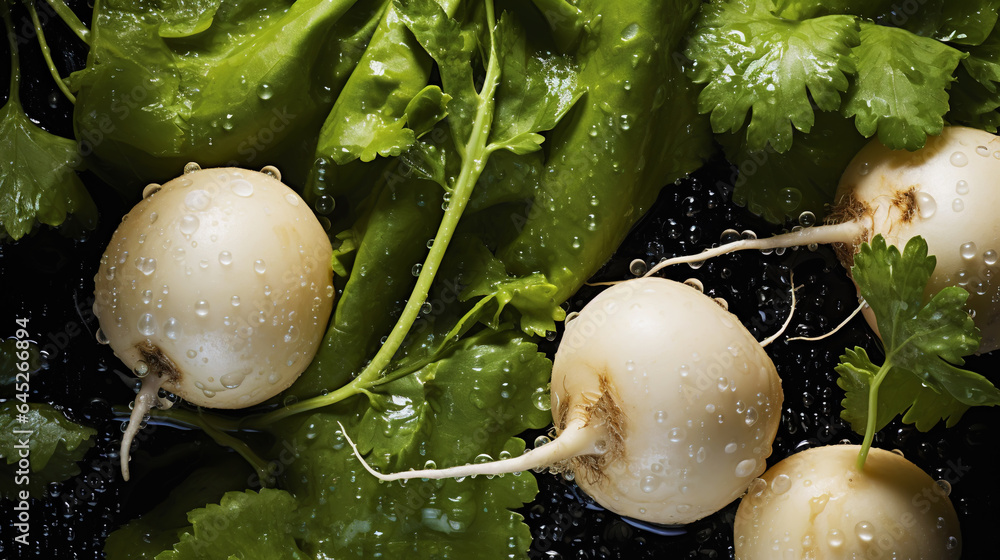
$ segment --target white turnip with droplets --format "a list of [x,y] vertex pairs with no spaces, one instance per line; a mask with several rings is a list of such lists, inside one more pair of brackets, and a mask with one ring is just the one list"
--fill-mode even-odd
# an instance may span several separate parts
[[572,472],[580,487],[608,510],[650,522],[672,524],[690,523],[722,508],[740,496],[753,478],[762,474],[779,424],[783,395],[776,369],[764,350],[736,318],[715,301],[691,286],[660,278],[644,278],[621,283],[600,293],[568,324],[553,363],[551,398],[556,439],[519,457],[488,463],[388,474],[368,470],[383,480],[459,477],[516,472],[541,467]]
[[147,186],[143,199],[123,219],[102,258],[95,280],[95,313],[100,323],[99,336],[131,370],[143,379],[121,447],[122,474],[128,480],[128,453],[133,438],[149,408],[162,404],[156,393],[161,387],[198,406],[214,408],[242,408],[262,402],[286,389],[309,364],[321,342],[334,301],[330,239],[306,203],[280,180],[280,174],[273,167],[260,172],[234,168],[201,169],[190,163],[183,175],[164,184]]
[[[881,233],[889,245],[904,246],[910,238],[920,235],[927,241],[929,254],[936,256],[937,264],[927,287],[927,295],[939,292],[944,287],[957,285],[966,289],[970,295],[966,305],[982,335],[979,353],[1000,349],[1000,278],[997,267],[1000,256],[1000,189],[996,186],[1000,173],[1000,137],[972,128],[952,126],[945,128],[941,135],[929,137],[924,148],[912,152],[890,150],[875,139],[855,156],[840,180],[829,225],[808,228],[768,238],[742,240],[725,244],[698,254],[668,259],[652,269],[649,274],[672,264],[697,262],[733,251],[751,249],[759,250],[815,244],[835,243],[842,264],[849,269],[859,245]],[[863,312],[869,325],[877,332],[875,317],[868,307]]]
[[856,461],[860,447],[856,445],[832,445],[805,450],[782,460],[753,482],[738,508],[735,524],[735,551],[737,560],[814,559],[885,558],[939,560],[956,560],[961,557],[961,536],[956,512],[948,496],[948,484],[939,484],[910,461],[895,453],[875,448],[870,449],[863,471],[857,470]]

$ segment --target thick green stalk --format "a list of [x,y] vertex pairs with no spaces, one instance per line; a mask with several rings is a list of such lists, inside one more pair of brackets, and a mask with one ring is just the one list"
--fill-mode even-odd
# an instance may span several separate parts
[[872,382],[869,390],[868,409],[868,413],[865,434],[856,465],[858,470],[863,470],[876,431],[878,396],[879,388],[881,384],[890,370],[890,356],[886,356],[886,360],[879,370]]

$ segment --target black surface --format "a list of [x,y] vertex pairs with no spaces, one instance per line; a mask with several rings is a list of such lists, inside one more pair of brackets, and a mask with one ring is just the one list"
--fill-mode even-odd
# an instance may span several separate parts
[[[154,483],[123,484],[116,467],[120,422],[113,417],[110,405],[127,403],[134,396],[110,350],[95,343],[96,322],[91,313],[94,274],[104,247],[129,204],[87,173],[83,175],[102,213],[99,228],[84,239],[68,239],[46,228],[16,243],[0,245],[3,286],[0,337],[14,334],[14,317],[30,317],[30,333],[48,354],[43,371],[33,377],[34,398],[58,404],[70,418],[98,429],[98,441],[82,463],[82,474],[52,488],[48,499],[32,501],[32,545],[23,548],[12,543],[13,503],[0,501],[0,558],[99,558],[107,534],[157,503],[183,471],[159,471]],[[735,503],[713,516],[683,528],[646,527],[602,510],[579,493],[574,484],[552,474],[539,475],[540,494],[523,510],[535,538],[530,554],[534,558],[731,558]],[[800,301],[790,332],[810,336],[828,331],[857,305],[853,288],[827,248],[813,252],[803,249],[777,254],[742,253],[715,260],[694,271],[685,265],[668,270],[666,275],[679,280],[698,277],[710,295],[723,298],[759,340],[773,333],[788,313],[788,273],[793,267]],[[995,410],[973,409],[952,430],[939,427],[926,434],[894,421],[876,437],[876,446],[899,450],[933,477],[950,480],[962,527],[966,558],[993,558],[999,489],[992,454],[1000,447]],[[665,188],[656,206],[599,276],[600,280],[628,277],[629,262],[638,257],[651,264],[663,257],[697,250],[717,241],[723,229],[752,230],[762,236],[780,230],[729,204],[731,171],[725,162],[714,161],[691,179]],[[799,449],[843,440],[861,441],[839,418],[841,390],[836,387],[833,366],[844,347],[859,344],[879,356],[878,344],[859,317],[840,333],[820,343],[778,342],[768,348],[783,380],[786,399],[781,426],[769,465]],[[54,133],[71,134],[70,104],[55,90],[34,41],[22,42],[23,100],[29,114]],[[140,452],[150,457],[198,453],[200,440],[175,428],[151,426],[141,434]],[[47,26],[50,43],[64,74],[83,65],[86,49],[56,21]],[[998,358],[989,356],[969,360],[969,368],[996,377]],[[587,287],[570,302],[569,310],[578,310],[596,290]],[[6,46],[0,58],[0,82],[7,84]],[[13,13],[18,26],[27,20],[19,6]],[[77,10],[84,15],[88,6],[77,1]]]

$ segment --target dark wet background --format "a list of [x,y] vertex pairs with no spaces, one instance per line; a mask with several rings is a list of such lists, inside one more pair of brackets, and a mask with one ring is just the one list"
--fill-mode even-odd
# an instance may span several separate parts
[[[13,335],[15,317],[30,317],[29,330],[49,356],[42,370],[31,377],[35,399],[59,404],[72,420],[94,427],[100,435],[81,465],[81,474],[52,488],[48,499],[32,501],[31,547],[13,546],[13,502],[0,501],[0,558],[99,558],[108,533],[155,505],[185,473],[162,467],[213,446],[193,433],[166,426],[149,426],[134,456],[146,471],[135,484],[123,484],[117,469],[117,443],[122,432],[110,406],[127,403],[133,395],[114,356],[95,342],[96,323],[91,314],[93,276],[107,240],[127,207],[108,186],[83,173],[102,215],[99,228],[84,240],[71,240],[45,228],[16,244],[0,245],[2,288],[0,299],[0,337]],[[535,537],[530,557],[555,559],[670,558],[731,558],[735,503],[710,517],[682,528],[647,527],[603,510],[583,497],[572,482],[543,473],[536,501],[522,509]],[[783,254],[741,253],[713,260],[697,270],[684,265],[665,271],[673,279],[699,278],[710,295],[724,298],[758,340],[775,331],[788,314],[788,271],[794,267],[799,303],[789,333],[808,336],[827,332],[857,305],[853,288],[828,248],[791,250]],[[966,558],[994,558],[1000,491],[994,454],[1000,446],[998,411],[973,408],[952,430],[939,427],[925,434],[894,421],[876,437],[876,446],[898,450],[935,478],[949,480],[962,528]],[[657,204],[597,278],[618,279],[629,276],[630,263],[637,258],[652,264],[665,256],[696,251],[719,240],[724,229],[751,230],[762,236],[781,230],[730,204],[732,172],[722,160],[713,162],[689,180],[665,187]],[[779,341],[768,347],[784,383],[785,401],[782,422],[769,464],[805,448],[846,440],[861,441],[839,418],[841,394],[833,367],[845,346],[863,345],[873,357],[882,355],[860,316],[835,336],[818,343]],[[29,115],[55,134],[71,135],[70,104],[55,90],[26,21],[27,15],[18,6],[14,12],[16,34],[28,40],[21,43],[22,100]],[[46,25],[49,42],[63,75],[84,64],[85,49],[57,20]],[[988,356],[968,360],[968,367],[999,380],[1000,358]],[[569,311],[579,310],[596,291],[587,287],[570,302]],[[1,91],[5,91],[9,66],[5,43],[0,58]],[[86,3],[75,2],[79,14],[88,21]],[[541,432],[524,435],[529,443]],[[558,340],[546,344],[553,350]]]

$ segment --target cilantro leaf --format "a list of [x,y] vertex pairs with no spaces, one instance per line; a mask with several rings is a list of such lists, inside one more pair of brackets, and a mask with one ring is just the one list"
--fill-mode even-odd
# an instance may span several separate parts
[[769,142],[777,152],[786,152],[791,146],[793,128],[807,133],[814,124],[814,106],[829,111],[840,109],[841,93],[848,89],[848,76],[855,73],[855,62],[849,53],[859,43],[858,25],[854,17],[841,15],[824,16],[799,22],[780,18],[767,11],[767,3],[737,0],[729,2],[713,2],[704,7],[696,22],[685,55],[694,61],[689,74],[693,82],[706,84],[698,99],[700,113],[711,113],[712,128],[717,133],[739,130],[751,112],[746,134],[748,149],[755,151],[762,150]]
[[157,555],[157,560],[190,560],[197,559],[212,560],[220,558],[255,558],[272,560],[303,560],[310,558],[299,549],[295,538],[299,536],[292,520],[297,506],[296,499],[284,490],[263,488],[259,491],[227,492],[218,503],[188,512],[189,529],[181,533],[180,539],[171,550]]
[[774,223],[781,223],[789,219],[796,219],[803,211],[811,211],[818,217],[822,217],[830,200],[834,197],[840,176],[852,158],[868,142],[856,130],[851,122],[835,112],[817,111],[815,125],[809,134],[794,132],[794,141],[788,152],[778,153],[769,147],[760,151],[748,150],[745,135],[738,133],[719,134],[717,138],[734,169],[730,184],[733,188],[733,202]]
[[856,127],[863,136],[870,137],[877,132],[879,140],[889,148],[914,150],[924,146],[927,136],[940,134],[944,125],[943,115],[949,110],[947,89],[953,80],[952,74],[960,61],[966,54],[934,39],[919,37],[904,30],[866,23],[861,26],[861,43],[852,51],[857,63],[858,73],[845,97],[842,112],[848,118],[854,117]]
[[[27,488],[32,496],[39,496],[44,493],[48,484],[65,480],[80,473],[77,463],[94,443],[92,439],[97,430],[73,423],[60,412],[47,403],[27,403],[29,410],[22,416],[17,409],[18,401],[8,401],[0,404],[0,473],[0,493],[5,497],[15,496],[17,491],[26,487],[15,485],[14,473],[22,445],[27,443],[31,465]],[[16,434],[14,430],[31,432],[29,434]]]
[[936,257],[928,256],[926,242],[919,236],[909,239],[902,253],[894,246],[887,246],[883,237],[879,234],[869,243],[862,244],[851,272],[861,295],[872,308],[885,349],[885,362],[880,366],[874,365],[863,350],[847,351],[836,369],[841,376],[837,383],[847,391],[842,416],[857,432],[864,423],[865,441],[859,459],[859,466],[863,463],[875,431],[905,409],[904,421],[916,424],[919,430],[929,429],[943,418],[952,426],[969,406],[1000,404],[1000,391],[983,376],[960,368],[964,363],[963,356],[976,352],[980,343],[980,335],[964,306],[969,294],[957,286],[946,287],[929,298],[925,297],[926,287],[936,264]]

